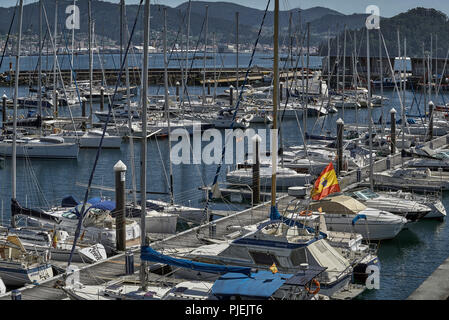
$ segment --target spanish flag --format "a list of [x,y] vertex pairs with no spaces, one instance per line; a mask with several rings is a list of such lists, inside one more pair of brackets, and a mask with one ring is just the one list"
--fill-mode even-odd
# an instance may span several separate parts
[[320,200],[324,198],[330,194],[341,191],[339,186],[337,177],[332,162],[323,170],[320,176],[315,182],[311,197],[314,200]]

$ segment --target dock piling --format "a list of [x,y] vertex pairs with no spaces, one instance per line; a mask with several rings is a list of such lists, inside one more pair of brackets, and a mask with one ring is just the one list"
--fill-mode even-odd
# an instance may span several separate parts
[[340,118],[336,121],[337,125],[337,176],[340,176],[343,168],[343,139],[344,125],[344,121]]
[[396,121],[395,117],[396,115],[396,111],[393,107],[390,111],[391,117],[391,133],[390,137],[391,153],[393,156],[396,152]]
[[116,222],[116,245],[118,251],[122,251],[126,250],[126,230],[125,213],[126,209],[125,205],[126,201],[125,189],[126,173],[127,167],[122,161],[118,161],[114,167],[115,178],[116,206],[114,210]]
[[104,89],[105,88],[101,87],[100,92],[101,97],[100,102],[100,111],[103,111],[104,109]]
[[428,140],[426,141],[432,141],[433,139],[433,118],[434,104],[431,100],[428,105],[429,105],[429,118],[428,135]]

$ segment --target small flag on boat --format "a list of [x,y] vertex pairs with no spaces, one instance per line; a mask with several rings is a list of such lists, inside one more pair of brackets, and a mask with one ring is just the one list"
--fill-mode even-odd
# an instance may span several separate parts
[[56,229],[53,236],[52,244],[53,248],[56,248],[58,242],[58,238],[57,236]]
[[269,268],[272,273],[274,274],[278,273],[278,271],[277,267],[275,263],[273,263],[273,265]]
[[337,176],[333,166],[332,161],[323,171],[320,176],[315,182],[311,197],[314,200],[320,200],[324,198],[330,194],[341,191],[338,182]]

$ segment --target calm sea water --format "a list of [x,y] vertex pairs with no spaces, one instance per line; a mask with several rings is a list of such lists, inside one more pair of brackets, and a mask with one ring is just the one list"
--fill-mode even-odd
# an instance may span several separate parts
[[[379,257],[382,265],[379,290],[366,291],[360,299],[406,299],[449,255],[449,227],[447,222],[431,221],[420,221],[411,225],[394,239],[380,243]],[[78,183],[87,184],[96,154],[96,150],[81,149],[78,160],[17,160],[17,194],[20,202],[29,206],[41,206],[47,203],[58,204],[64,196],[73,195],[79,199],[83,199],[86,188],[79,186]],[[212,184],[216,169],[216,165],[174,165],[174,185],[176,202],[197,207],[204,207],[204,193],[198,190],[199,186]],[[129,143],[123,143],[120,150],[102,150],[93,181],[94,185],[114,186],[113,166],[121,159],[128,167],[127,184],[131,189],[131,165],[135,168],[137,175],[137,185],[139,189],[140,144],[136,144],[134,162],[131,162]],[[148,191],[168,192],[167,174],[168,168],[168,144],[166,139],[148,141],[148,183],[147,187]],[[9,207],[11,195],[11,164],[8,158],[4,169],[0,169],[0,197],[4,222],[9,220],[10,212]],[[337,119],[343,116],[341,109],[338,114],[319,119],[308,118],[308,128],[315,133],[335,132]],[[285,145],[302,145],[301,131],[296,119],[282,122],[282,138]],[[399,100],[396,94],[388,90],[385,95],[391,99],[384,108],[374,108],[372,117],[377,121],[383,112],[385,117],[389,117],[389,110],[393,107],[400,111]],[[242,209],[244,205],[225,203],[213,203],[212,208],[224,210],[235,210]],[[410,90],[406,93],[407,106],[411,108],[410,113],[419,113],[416,104],[412,106],[413,94]],[[355,111],[346,109],[344,117],[346,123],[355,123]],[[99,196],[113,197],[114,193],[93,189],[89,197]],[[358,118],[361,123],[366,123],[368,110],[359,110]],[[449,209],[449,196],[445,194],[443,200],[445,206]],[[190,88],[193,94],[201,93],[202,88]],[[150,198],[168,200],[168,196],[149,196]],[[226,170],[224,165],[219,180],[223,181]],[[75,107],[71,109],[76,116],[80,114],[80,109]],[[68,114],[68,109],[61,109],[61,115]],[[2,89],[8,94],[10,88],[0,88],[0,94]],[[150,92],[156,92],[159,88],[151,87]],[[26,94],[26,88],[21,88],[21,93]],[[299,115],[299,122],[302,127],[302,119]],[[433,101],[442,102],[441,97]],[[95,110],[99,109],[99,105],[94,105]],[[416,100],[421,101],[418,94]],[[419,109],[423,113],[423,105]],[[446,94],[444,100],[449,98]]]
[[[230,68],[236,66],[236,54],[230,53],[217,54],[214,59],[213,53],[207,53],[206,68]],[[120,54],[111,54],[99,55],[94,52],[93,59],[93,65],[94,69],[120,69]],[[255,66],[271,68],[273,64],[273,54],[256,53],[252,65]],[[21,57],[20,64],[20,71],[37,70],[38,56]],[[80,55],[75,55],[73,61],[73,68],[76,70],[84,69],[89,70],[89,55],[84,54]],[[188,67],[199,68],[203,68],[203,52],[194,54],[190,52],[189,56]],[[179,53],[174,53],[169,56],[169,68],[179,68],[185,65],[184,56]],[[158,53],[149,55],[149,68],[163,68],[163,54]],[[129,67],[136,67],[141,68],[142,64],[142,54],[128,54]],[[70,69],[71,59],[71,55],[58,55],[58,61],[59,65],[62,70]],[[15,70],[15,57],[4,57],[0,72],[4,72],[10,69],[10,65]],[[249,53],[239,53],[239,68],[247,68],[251,57]],[[53,55],[42,57],[42,68],[45,70],[53,70]],[[314,56],[310,56],[310,66],[316,68],[321,67],[322,63],[322,57]],[[285,66],[285,61],[280,61],[280,67]],[[299,59],[298,64],[301,68],[302,59]],[[296,59],[292,65],[296,66]],[[306,65],[305,58],[303,63]],[[197,59],[193,60],[194,56]]]

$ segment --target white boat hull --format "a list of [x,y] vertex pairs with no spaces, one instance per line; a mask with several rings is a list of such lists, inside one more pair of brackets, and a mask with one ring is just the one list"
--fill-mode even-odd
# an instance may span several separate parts
[[0,260],[0,277],[3,281],[5,285],[10,286],[22,286],[26,284],[35,282],[39,283],[49,278],[53,277],[53,271],[51,265],[47,264],[35,265],[28,268],[22,266],[22,264],[18,262]]
[[[17,157],[39,158],[54,159],[78,159],[79,148],[77,144],[66,143],[58,144],[35,144],[31,143],[23,145],[19,143],[17,146]],[[0,142],[0,155],[8,157],[12,156],[12,143],[4,143]]]

